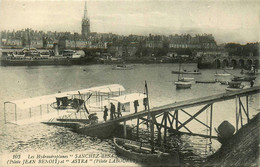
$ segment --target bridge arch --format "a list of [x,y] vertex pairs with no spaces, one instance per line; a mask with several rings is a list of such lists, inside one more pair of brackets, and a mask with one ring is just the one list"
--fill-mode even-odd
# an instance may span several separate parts
[[250,69],[252,64],[253,64],[253,61],[250,59],[249,58],[246,62],[246,68]]
[[232,59],[230,63],[233,68],[237,68],[237,61],[234,59]]
[[245,64],[244,60],[242,59],[240,59],[238,63],[239,67],[240,68],[244,68]]
[[255,68],[259,68],[259,60],[255,59],[257,60],[254,60],[254,62]]
[[214,60],[214,64],[213,64],[215,68],[220,68],[221,67],[221,63],[219,59],[215,59],[217,60]]
[[228,60],[226,59],[224,59],[222,63],[222,67],[227,67],[229,64]]

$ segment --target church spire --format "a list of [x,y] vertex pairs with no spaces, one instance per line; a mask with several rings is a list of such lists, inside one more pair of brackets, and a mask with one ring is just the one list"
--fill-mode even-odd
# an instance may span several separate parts
[[83,19],[87,20],[88,19],[87,16],[87,2],[85,1],[84,16]]
[[84,15],[84,16],[82,20],[82,31],[81,29],[82,35],[87,36],[90,32],[90,22],[87,16],[87,3],[85,0]]

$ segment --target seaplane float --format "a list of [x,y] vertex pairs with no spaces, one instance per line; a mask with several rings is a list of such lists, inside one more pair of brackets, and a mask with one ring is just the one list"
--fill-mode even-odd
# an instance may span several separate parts
[[[121,107],[122,115],[130,114],[133,107],[135,101],[142,100],[147,97],[144,93],[140,93],[122,94],[126,90],[122,85],[118,84],[110,84],[112,85],[107,85],[65,92],[62,92],[49,95],[34,97],[26,99],[8,101],[4,102],[4,115],[5,123],[10,123],[20,125],[34,123],[41,123],[49,125],[58,126],[69,128],[74,131],[87,134],[88,126],[96,125],[104,123],[103,116],[104,107],[106,106],[108,109],[112,102],[116,107],[117,111],[119,106]],[[113,131],[113,128],[108,129]],[[93,134],[93,136],[99,136],[94,134]],[[105,122],[109,122],[109,120]]]

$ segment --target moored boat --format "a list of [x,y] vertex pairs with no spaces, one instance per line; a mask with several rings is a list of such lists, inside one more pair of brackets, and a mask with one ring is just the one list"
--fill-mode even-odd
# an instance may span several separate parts
[[122,65],[116,65],[112,67],[112,70],[129,70],[133,69],[133,66],[128,66],[124,64]]
[[63,51],[60,55],[57,47],[55,44],[54,51],[52,52],[46,50],[41,52],[34,48],[24,48],[23,50],[10,52],[6,51],[2,51],[1,61],[1,65],[4,66],[32,66],[51,65],[83,65],[91,63],[91,61],[94,59],[91,57],[83,55],[84,53],[81,54],[73,50],[67,50]]
[[231,74],[225,72],[223,73],[218,73],[216,70],[215,76],[230,76]]
[[192,82],[190,81],[184,81],[180,80],[175,82],[174,82],[176,86],[177,89],[186,89],[191,88]]
[[174,71],[173,69],[172,74],[188,74],[199,75],[202,73],[198,70],[190,71],[183,70],[185,71]]
[[183,81],[194,81],[194,78],[190,78],[184,77],[179,80]]
[[238,81],[233,81],[229,82],[229,85],[226,89],[226,91],[235,91],[242,90],[244,87],[245,86],[240,84],[242,83]]
[[219,73],[215,74],[215,76],[230,76],[232,74],[224,73]]
[[212,81],[210,80],[207,81],[207,80],[203,81],[194,81],[197,83],[212,84],[218,82],[215,80]]
[[155,153],[151,153],[151,146],[148,144],[144,144],[144,143],[126,139],[118,138],[114,138],[114,142],[116,153],[123,156],[136,161],[140,163],[152,163],[150,164],[158,163],[162,164],[163,163],[170,165],[175,165],[173,166],[179,165],[179,156],[178,152],[174,152],[170,154],[171,153],[167,153],[160,151],[157,147],[154,152]]
[[231,66],[223,68],[226,70],[233,70],[235,68]]
[[233,78],[232,81],[248,81],[249,82],[256,79],[256,77],[254,76],[249,76],[243,77],[237,76]]

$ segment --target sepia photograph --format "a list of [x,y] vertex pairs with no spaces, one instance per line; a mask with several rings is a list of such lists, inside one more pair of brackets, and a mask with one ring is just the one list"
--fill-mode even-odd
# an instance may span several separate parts
[[260,0],[254,0],[123,0],[0,0],[0,167],[48,167],[52,166],[61,167],[127,166],[131,167],[146,166],[183,166],[187,167],[200,166],[224,167],[235,166],[260,166],[259,150],[260,146],[260,65]]

